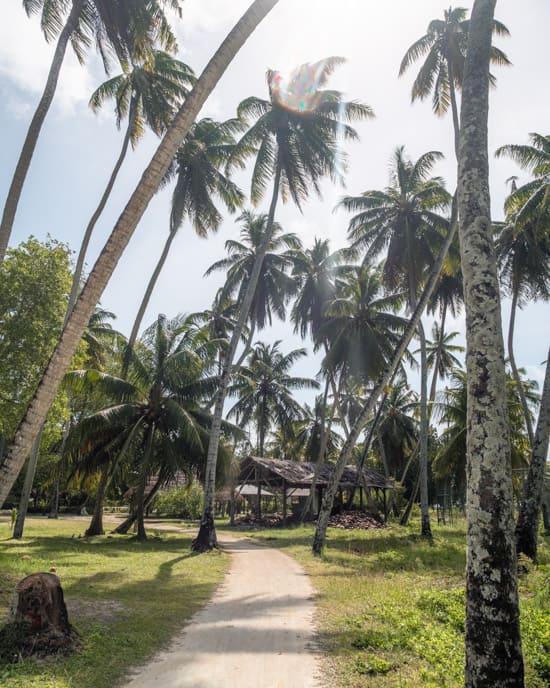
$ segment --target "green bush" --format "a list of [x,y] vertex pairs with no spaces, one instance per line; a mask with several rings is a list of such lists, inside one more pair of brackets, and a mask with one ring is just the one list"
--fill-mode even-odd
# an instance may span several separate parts
[[188,486],[173,489],[158,495],[155,504],[154,510],[157,515],[180,518],[197,519],[201,517],[203,502],[203,488],[197,483],[193,482]]

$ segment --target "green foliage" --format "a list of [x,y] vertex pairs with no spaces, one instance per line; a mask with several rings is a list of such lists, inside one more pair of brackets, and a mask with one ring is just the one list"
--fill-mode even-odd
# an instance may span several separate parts
[[154,510],[158,515],[190,519],[199,519],[202,512],[204,493],[202,486],[195,481],[186,487],[176,488],[159,494],[155,501],[155,505]]
[[70,263],[70,251],[66,245],[52,239],[43,242],[32,237],[15,248],[9,249],[2,267],[0,286],[0,359],[2,363],[0,371],[0,433],[5,437],[11,437],[27,406],[60,334],[71,282]]

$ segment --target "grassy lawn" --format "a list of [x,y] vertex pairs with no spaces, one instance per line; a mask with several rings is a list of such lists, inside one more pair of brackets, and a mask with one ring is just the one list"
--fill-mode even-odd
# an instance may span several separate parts
[[[326,656],[325,665],[328,685],[349,688],[419,688],[457,688],[463,685],[464,577],[465,561],[465,526],[464,521],[453,527],[435,527],[434,545],[430,545],[417,536],[420,527],[414,523],[408,529],[394,526],[390,529],[375,531],[344,531],[330,528],[326,555],[319,561],[310,555],[312,527],[304,528],[249,532],[249,536],[285,550],[299,560],[310,575],[318,593],[318,618],[321,647]],[[550,539],[543,538],[538,569],[529,566],[529,571],[521,576],[522,626],[528,688],[542,688],[550,685]]]
[[25,539],[19,543],[9,539],[9,527],[5,519],[0,522],[0,622],[4,621],[16,582],[30,573],[49,570],[53,565],[62,582],[70,620],[82,637],[82,650],[70,657],[48,661],[25,661],[16,665],[0,666],[0,686],[8,688],[110,688],[122,679],[131,667],[143,662],[168,643],[171,637],[212,594],[227,568],[230,558],[220,553],[197,556],[190,553],[191,536],[151,529],[149,542],[138,543],[124,536],[94,538],[89,540],[79,537],[87,525],[87,520],[63,518],[56,521],[44,519],[29,519],[25,531]]

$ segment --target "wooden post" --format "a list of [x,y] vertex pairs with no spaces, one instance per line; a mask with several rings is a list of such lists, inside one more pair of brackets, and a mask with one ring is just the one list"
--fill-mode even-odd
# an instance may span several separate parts
[[384,514],[384,523],[387,523],[388,514],[387,505],[387,491],[385,487],[382,492],[383,492],[383,496]]
[[286,484],[286,480],[283,479],[283,520],[286,521],[287,515],[287,497]]
[[260,521],[262,517],[261,500],[261,484],[260,473],[258,469],[256,469],[257,489],[257,520]]
[[360,499],[360,510],[363,510],[363,487],[361,486],[359,487]]

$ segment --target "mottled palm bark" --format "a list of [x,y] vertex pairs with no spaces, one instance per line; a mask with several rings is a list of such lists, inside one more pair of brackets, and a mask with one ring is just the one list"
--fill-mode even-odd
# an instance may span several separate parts
[[202,515],[198,535],[191,545],[194,552],[207,552],[217,547],[217,539],[214,522],[214,506],[216,473],[219,443],[221,432],[224,405],[228,386],[233,367],[233,360],[247,320],[260,276],[264,260],[272,237],[275,214],[280,189],[281,175],[281,166],[277,160],[273,191],[264,237],[258,249],[243,301],[240,307],[238,319],[233,330],[229,346],[225,356],[215,403],[210,433],[205,474],[205,489]]
[[0,507],[2,506],[28,454],[44,420],[94,309],[140,220],[157,190],[177,150],[206,100],[236,54],[260,22],[276,4],[279,0],[255,0],[224,41],[206,67],[168,129],[134,191],[93,268],[67,322],[57,346],[24,417],[15,434],[14,442],[0,469]]
[[549,349],[538,420],[532,449],[531,460],[522,498],[516,528],[517,554],[523,553],[535,561],[537,557],[537,548],[539,524],[544,488],[544,476],[549,443],[550,429],[550,351]]
[[427,303],[439,278],[443,264],[455,234],[457,225],[454,211],[449,231],[439,256],[433,267],[416,307],[389,364],[380,377],[364,406],[343,446],[328,484],[324,492],[322,504],[313,541],[312,550],[314,555],[320,556],[324,547],[329,518],[340,479],[345,466],[349,461],[354,447],[360,434],[367,423],[379,398],[384,392],[393,377],[410,342],[417,329]]
[[490,212],[487,129],[488,113],[489,63],[493,17],[496,0],[476,0],[472,12],[462,94],[458,181],[461,254],[466,312],[468,405],[467,412],[467,531],[465,688],[524,688],[524,675],[520,635],[513,511],[513,497],[508,414],[506,404],[504,357],[499,291]]
[[525,393],[516,363],[513,346],[515,323],[515,319],[517,310],[518,294],[518,289],[515,285],[513,291],[510,314],[510,319],[508,333],[508,356],[510,363],[513,378],[516,384],[516,388],[521,402],[525,423],[531,448],[533,448],[534,440],[534,434],[531,416],[528,406]]
[[5,203],[0,228],[0,264],[2,263],[6,252],[22,190],[30,165],[41,129],[54,97],[68,42],[77,26],[80,13],[85,0],[73,0],[72,7],[66,23],[59,36],[43,93],[32,119],[24,142]]

